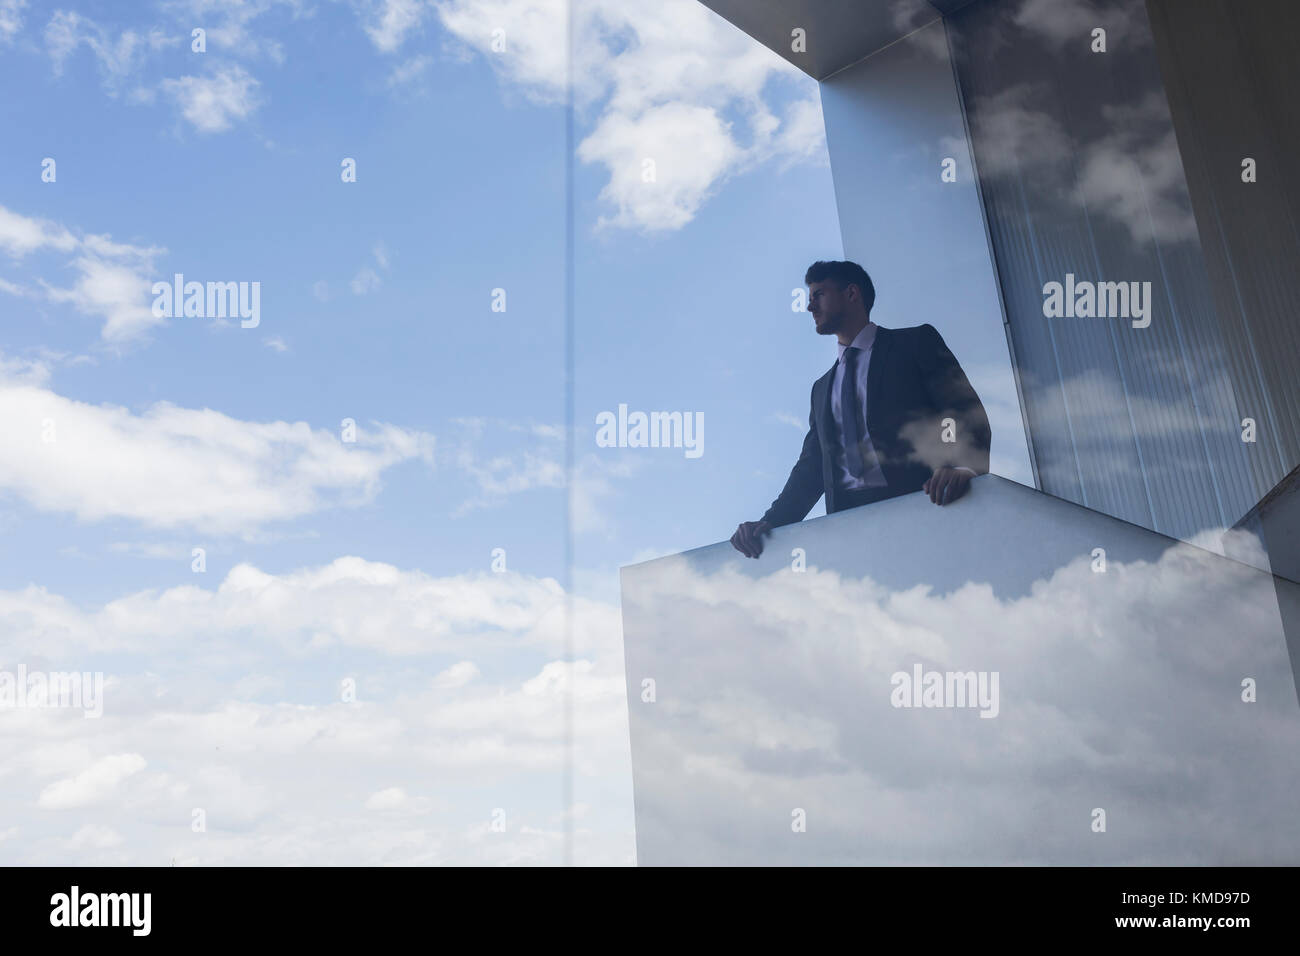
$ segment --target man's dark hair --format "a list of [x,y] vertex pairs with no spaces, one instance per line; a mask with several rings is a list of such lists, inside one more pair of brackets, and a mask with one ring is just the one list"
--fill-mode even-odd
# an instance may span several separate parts
[[819,261],[811,265],[805,273],[805,286],[832,278],[842,291],[850,284],[857,284],[866,311],[870,313],[875,301],[875,291],[873,283],[866,271],[859,264],[849,261]]

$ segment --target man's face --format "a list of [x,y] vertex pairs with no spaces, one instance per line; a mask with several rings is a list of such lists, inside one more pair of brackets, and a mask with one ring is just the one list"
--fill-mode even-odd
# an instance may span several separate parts
[[809,283],[808,311],[814,316],[816,332],[822,335],[833,335],[838,332],[843,322],[848,303],[846,295],[847,289],[842,291],[832,278],[824,281]]

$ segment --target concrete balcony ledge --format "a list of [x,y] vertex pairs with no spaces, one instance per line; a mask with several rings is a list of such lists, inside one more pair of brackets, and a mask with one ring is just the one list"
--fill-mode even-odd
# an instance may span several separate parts
[[641,864],[1295,864],[1300,854],[1294,795],[1300,788],[1300,710],[1275,590],[1298,586],[1196,545],[1179,542],[994,476],[981,476],[962,500],[940,509],[919,493],[776,530],[759,560],[744,559],[726,542],[622,569],[622,595],[638,850]]

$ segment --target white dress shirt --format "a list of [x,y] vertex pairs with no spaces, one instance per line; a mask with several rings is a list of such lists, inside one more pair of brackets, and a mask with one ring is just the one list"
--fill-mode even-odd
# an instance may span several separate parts
[[[871,442],[866,423],[866,386],[872,348],[877,327],[874,323],[869,322],[849,346],[860,350],[855,367],[855,391],[861,412],[862,430],[862,441],[864,476],[860,478],[854,477],[849,471],[846,454],[842,442],[836,454],[834,464],[838,488],[854,490],[870,487],[886,487],[887,482]],[[844,356],[847,346],[839,344],[839,357],[831,382],[831,413],[839,434],[843,435],[843,411],[841,407],[841,389],[844,367]]]
[[[862,440],[864,477],[858,478],[851,475],[842,443],[836,454],[834,464],[838,487],[851,490],[873,487],[884,487],[888,485],[868,433],[866,400],[868,372],[873,344],[878,326],[869,321],[866,327],[855,337],[850,346],[838,345],[839,357],[831,382],[831,406],[832,416],[840,435],[844,434],[841,401],[841,388],[844,366],[844,355],[847,347],[860,349],[855,368],[855,391],[862,413]],[[974,477],[977,473],[968,466],[956,466]]]

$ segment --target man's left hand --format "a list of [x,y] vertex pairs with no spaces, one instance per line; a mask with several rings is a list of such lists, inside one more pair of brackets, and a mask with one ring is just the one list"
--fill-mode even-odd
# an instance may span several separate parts
[[928,494],[932,502],[938,505],[948,504],[958,499],[967,491],[972,475],[970,470],[945,466],[935,470],[932,476],[923,484],[923,491]]

